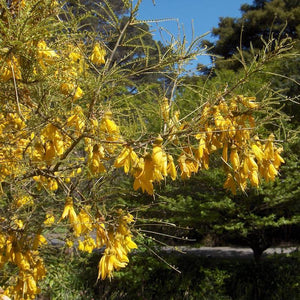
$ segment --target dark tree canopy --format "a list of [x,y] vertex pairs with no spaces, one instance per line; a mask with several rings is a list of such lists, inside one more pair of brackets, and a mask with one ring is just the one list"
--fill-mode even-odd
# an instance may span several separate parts
[[215,55],[220,55],[226,58],[231,57],[236,51],[237,47],[242,46],[242,50],[249,50],[251,43],[254,48],[261,48],[263,45],[261,38],[267,41],[272,33],[275,39],[282,35],[282,36],[287,35],[293,39],[298,39],[300,31],[300,0],[275,0],[269,1],[257,0],[251,5],[245,4],[241,6],[242,18],[221,17],[217,28],[213,28],[212,33],[214,36],[218,38],[211,53]]

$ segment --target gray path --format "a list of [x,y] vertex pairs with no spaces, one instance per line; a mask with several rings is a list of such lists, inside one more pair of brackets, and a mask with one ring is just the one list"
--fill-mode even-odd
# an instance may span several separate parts
[[[251,248],[239,247],[202,247],[196,248],[185,246],[177,246],[175,247],[167,246],[160,249],[166,253],[188,254],[206,257],[222,257],[227,258],[232,257],[249,258],[253,258],[253,252]],[[299,247],[293,246],[295,247],[275,247],[269,248],[264,251],[263,255],[282,254],[287,254],[292,252],[299,251]],[[50,243],[54,246],[64,246],[64,241],[60,239],[52,237],[52,239],[50,239]],[[99,249],[100,251],[105,249]]]
[[[172,253],[176,252],[202,256],[207,257],[253,257],[253,252],[250,248],[234,247],[204,247],[194,248],[182,246],[177,247],[163,247],[163,251],[168,253]],[[286,254],[291,253],[295,251],[299,251],[298,247],[273,247],[264,251],[263,255],[280,254]]]

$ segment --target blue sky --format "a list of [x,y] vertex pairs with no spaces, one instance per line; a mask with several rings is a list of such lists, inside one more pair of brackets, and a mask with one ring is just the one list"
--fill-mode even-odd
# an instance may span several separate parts
[[[245,3],[252,4],[253,0],[155,0],[155,7],[152,0],[143,0],[139,10],[138,19],[147,20],[153,20],[173,18],[174,20],[158,22],[158,27],[156,23],[151,23],[154,31],[159,27],[164,27],[177,37],[178,27],[183,28],[188,41],[191,41],[193,32],[192,27],[194,28],[194,35],[199,36],[210,31],[213,27],[217,27],[219,21],[219,17],[241,17],[240,6]],[[199,62],[205,64],[209,64],[211,60],[206,56],[200,56],[197,62],[193,63],[194,67]],[[160,39],[160,34],[155,34],[155,39]],[[210,40],[213,38],[208,34],[205,38]]]

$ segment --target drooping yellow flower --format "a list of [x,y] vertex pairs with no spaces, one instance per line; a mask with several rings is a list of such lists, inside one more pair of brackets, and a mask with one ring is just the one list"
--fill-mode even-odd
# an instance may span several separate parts
[[82,229],[80,221],[74,209],[73,204],[73,200],[71,197],[67,197],[65,204],[64,210],[60,219],[61,220],[67,218],[68,218],[70,223],[72,226],[74,230],[74,235],[77,237],[81,235]]
[[[182,152],[178,159],[178,163],[180,168],[181,174],[180,174],[183,179],[190,178],[192,174],[197,172],[199,167],[198,162],[192,158],[191,153],[189,156],[189,153],[185,151],[183,152]],[[190,152],[188,148],[187,151],[189,151]]]
[[222,157],[225,163],[226,162],[228,161],[228,142],[225,142],[223,148],[222,153]]
[[92,252],[96,247],[96,243],[94,239],[90,236],[85,236],[84,240],[83,241],[79,240],[78,243],[78,249],[85,252],[92,253]]
[[284,159],[280,156],[280,153],[284,150],[281,148],[279,148],[275,150],[274,155],[274,159],[273,164],[276,169],[280,169],[279,168],[281,164],[281,163],[285,163]]
[[96,242],[97,248],[100,248],[105,245],[107,241],[107,237],[105,228],[105,224],[98,219],[95,226],[96,232]]
[[62,93],[65,95],[73,95],[72,99],[75,101],[83,97],[84,93],[82,89],[78,86],[75,86],[75,84],[68,82],[70,83],[67,82],[63,83],[62,83],[60,88]]
[[73,203],[73,199],[71,197],[67,197],[65,204],[65,206],[61,217],[60,220],[64,219],[71,216],[72,220],[77,220],[77,218],[76,214],[74,210]]
[[227,178],[223,186],[226,189],[230,190],[234,196],[236,193],[236,184],[234,178],[231,173],[228,173],[227,176]]
[[125,238],[125,245],[124,245],[127,252],[131,251],[132,249],[136,249],[138,248],[136,244],[132,239],[131,235],[127,235]]
[[217,131],[218,129],[221,130],[225,130],[226,125],[226,121],[225,120],[221,114],[219,110],[218,106],[214,106],[213,109],[213,113],[214,121]]
[[234,144],[231,148],[230,159],[230,161],[234,170],[237,171],[239,169],[240,165],[240,161],[239,156],[237,152],[237,148]]
[[73,96],[73,100],[75,100],[75,101],[83,97],[84,93],[82,89],[80,87],[76,87],[76,88],[75,92]]
[[250,156],[248,153],[245,158],[243,164],[243,170],[245,174],[248,174],[248,172],[256,171],[258,170],[258,166],[251,154]]
[[[153,145],[153,147],[152,156],[151,156],[154,168],[154,171],[156,171],[162,175],[163,176],[167,176],[167,156],[165,152],[163,151],[162,146],[163,139],[159,136],[155,141]],[[157,177],[160,178],[159,174],[157,174]]]
[[104,116],[100,123],[100,130],[107,133],[112,134],[119,134],[119,128],[116,124],[112,119],[112,113],[111,111],[107,111],[104,115]]
[[46,67],[45,63],[50,65],[54,63],[58,58],[59,57],[57,53],[53,50],[48,47],[45,41],[40,41],[37,46],[37,51],[39,62],[42,68],[44,68]]
[[72,93],[74,89],[75,85],[71,83],[62,83],[60,87],[61,91],[64,95],[68,95]]
[[257,141],[251,145],[251,146],[253,153],[258,161],[261,162],[264,158],[264,152],[262,151],[260,142],[258,141],[258,137],[255,137],[255,141]]
[[235,125],[231,125],[229,128],[228,134],[231,139],[234,139],[236,135],[236,129]]
[[206,135],[203,133],[201,133],[196,135],[196,139],[199,139],[198,151],[197,156],[198,159],[201,160],[204,154],[204,152],[206,148],[206,139],[205,141]]
[[37,287],[36,280],[32,277],[34,276],[28,275],[26,277],[26,284],[28,291],[28,293],[32,295],[36,295],[38,293],[38,289]]
[[250,181],[252,185],[253,186],[258,187],[259,185],[258,172],[256,171],[252,171],[249,176]]
[[29,261],[27,259],[26,255],[23,255],[23,253],[19,251],[18,251],[14,253],[14,256],[12,260],[20,269],[24,271],[29,270],[30,270],[30,266],[31,268]]
[[138,190],[140,187],[144,193],[145,190],[148,194],[152,195],[153,193],[153,183],[155,172],[155,171],[152,159],[150,154],[146,153],[144,157],[140,159],[136,167],[135,166],[135,171],[133,174],[135,178],[134,185],[133,184],[134,190]]
[[67,125],[71,127],[75,127],[75,132],[78,137],[82,132],[85,126],[85,121],[83,111],[81,107],[80,106],[76,106],[73,111],[73,113],[67,120]]
[[78,213],[78,218],[81,225],[82,230],[82,234],[85,234],[91,232],[93,229],[93,223],[90,214],[88,213],[90,209],[90,207],[89,206],[85,206],[85,208],[80,210],[79,215]]
[[103,281],[106,277],[111,278],[112,276],[112,272],[113,274],[114,267],[124,267],[127,265],[124,263],[120,263],[113,254],[109,254],[105,253],[102,257],[99,263],[99,267],[98,265],[99,270],[98,275],[98,280],[100,277]]
[[124,146],[122,150],[118,157],[116,159],[113,166],[117,168],[124,167],[124,172],[127,174],[133,166],[137,165],[139,159],[137,155],[130,146]]
[[22,79],[21,73],[20,62],[19,58],[18,58],[14,56],[10,56],[12,57],[8,59],[4,62],[2,62],[2,65],[0,69],[0,79],[4,81],[5,82],[13,78],[16,80],[18,80]]
[[106,170],[102,160],[105,159],[105,155],[104,148],[102,145],[97,144],[92,147],[89,147],[88,150],[88,167],[91,172],[92,175],[96,175],[100,173],[106,172]]
[[273,160],[274,158],[274,146],[273,142],[274,140],[274,136],[275,135],[271,134],[268,139],[264,148],[264,158],[268,160]]
[[72,62],[77,63],[83,58],[81,53],[73,51],[71,53],[70,51],[69,58],[70,58]]
[[91,62],[96,65],[100,65],[105,64],[105,58],[106,52],[104,47],[100,46],[100,44],[98,43],[96,43],[93,49],[92,53],[90,57]]
[[177,174],[176,167],[174,163],[173,157],[170,155],[168,155],[167,158],[168,158],[167,173],[171,176],[172,180],[176,180]]
[[278,172],[272,163],[270,163],[268,167],[267,176],[267,178],[268,176],[267,181],[270,180],[274,181],[276,176],[278,173]]
[[169,120],[170,109],[169,100],[168,98],[164,97],[161,104],[161,110],[162,116],[165,122],[167,123]]

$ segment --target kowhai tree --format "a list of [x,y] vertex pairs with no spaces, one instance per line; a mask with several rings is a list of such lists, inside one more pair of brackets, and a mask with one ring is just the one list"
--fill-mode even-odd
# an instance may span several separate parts
[[[256,131],[257,120],[252,116],[260,110],[260,103],[251,95],[235,94],[235,87],[230,90],[223,89],[207,98],[203,105],[195,106],[188,114],[181,116],[177,109],[180,97],[176,97],[175,92],[181,73],[175,71],[177,66],[197,54],[197,50],[190,48],[186,50],[180,41],[169,45],[165,53],[158,51],[157,57],[152,58],[143,43],[132,45],[131,39],[125,39],[129,26],[141,23],[136,19],[139,3],[134,5],[133,1],[121,1],[128,13],[128,19],[121,21],[105,1],[111,17],[108,21],[115,28],[120,29],[114,43],[110,44],[111,32],[81,31],[82,18],[91,16],[89,10],[78,19],[67,6],[53,0],[1,1],[0,30],[1,55],[0,92],[1,109],[0,114],[0,181],[1,187],[0,210],[0,254],[1,282],[5,295],[18,299],[33,299],[40,291],[37,284],[47,275],[47,268],[43,254],[55,229],[61,227],[67,247],[76,246],[80,251],[91,252],[97,248],[106,247],[99,262],[98,279],[111,278],[114,271],[126,267],[130,250],[137,248],[134,238],[134,215],[118,203],[118,195],[122,192],[120,186],[124,173],[132,178],[134,190],[155,195],[155,186],[166,179],[189,178],[200,170],[210,168],[210,156],[219,157],[223,163],[226,176],[224,187],[234,193],[238,190],[246,191],[248,186],[258,187],[263,180],[270,181],[274,180],[283,161],[281,154],[282,148],[271,132],[260,138]],[[134,79],[152,73],[167,76],[172,91],[158,94],[149,111],[143,111],[134,102],[153,97],[155,93],[151,86]],[[259,66],[288,49],[291,45],[286,41],[277,43],[275,48],[265,48]],[[131,50],[127,56],[114,59],[121,47]],[[156,129],[150,129],[156,117]],[[140,35],[140,41],[148,36]],[[136,57],[133,53],[144,53]],[[134,85],[134,92],[129,90]]]

